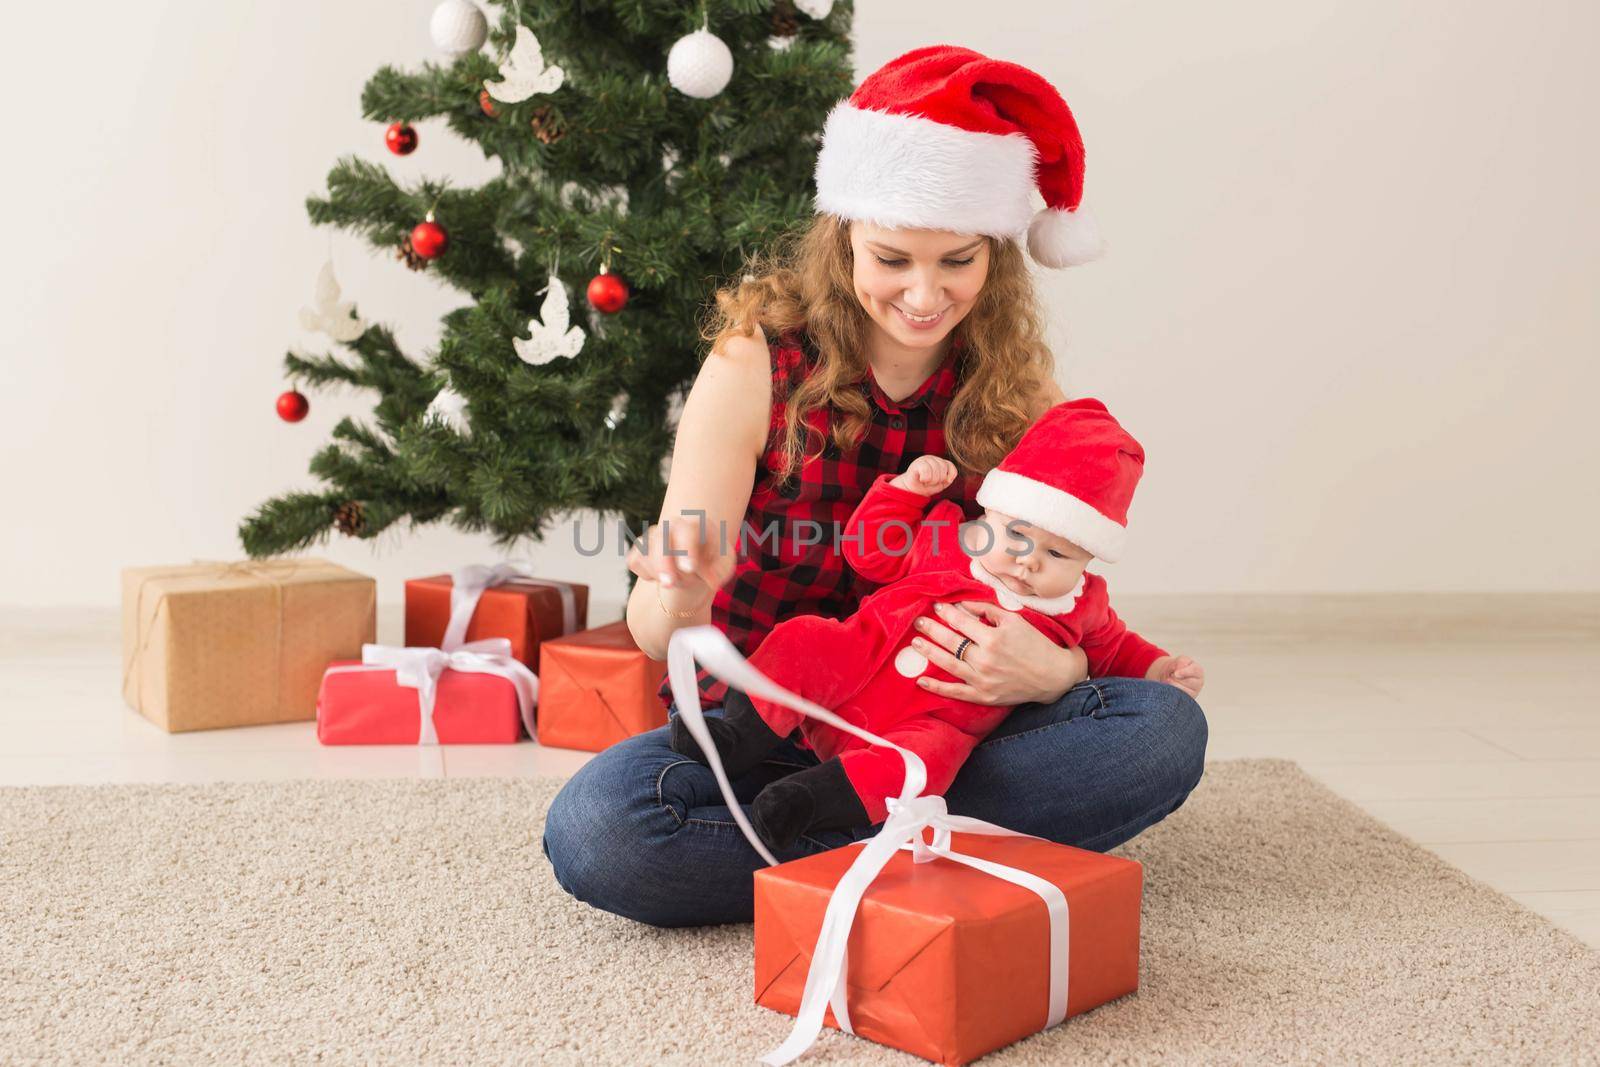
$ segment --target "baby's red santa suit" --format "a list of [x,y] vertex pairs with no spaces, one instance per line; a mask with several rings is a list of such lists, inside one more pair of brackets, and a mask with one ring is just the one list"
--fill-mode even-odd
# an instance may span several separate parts
[[[964,550],[957,534],[964,517],[955,502],[940,500],[923,516],[931,498],[891,485],[891,474],[879,476],[851,517],[840,540],[848,562],[864,576],[885,586],[864,598],[849,619],[800,616],[777,625],[750,657],[751,665],[782,686],[919,755],[928,767],[928,793],[944,793],[971,749],[1003,720],[1010,708],[952,700],[917,686],[918,675],[957,681],[911,646],[916,618],[932,614],[932,603],[980,599],[1017,612],[1061,647],[1082,646],[1092,675],[1142,676],[1166,652],[1127,629],[1110,606],[1104,580],[1086,573],[1072,592],[1055,598],[1017,595]],[[1127,511],[1144,463],[1143,450],[1099,401],[1085,398],[1057,405],[1040,418],[999,466],[987,473],[976,498],[980,505],[1068,539],[1106,562],[1119,559],[1126,537]],[[867,815],[874,824],[886,817],[885,800],[900,793],[905,768],[901,756],[761,698],[748,698],[762,718],[779,737],[800,729],[803,742],[825,762],[837,756]],[[1008,532],[998,528],[992,535],[1003,542]]]

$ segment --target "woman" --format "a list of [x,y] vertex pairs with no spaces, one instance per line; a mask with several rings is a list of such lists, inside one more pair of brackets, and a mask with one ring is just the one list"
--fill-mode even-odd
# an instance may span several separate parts
[[[1043,265],[1065,266],[1092,258],[1098,244],[1081,212],[1082,144],[1067,104],[1030,70],[946,45],[901,55],[865,81],[827,120],[817,163],[817,216],[739,286],[721,292],[704,338],[713,344],[681,411],[662,519],[628,555],[637,580],[628,602],[629,627],[642,650],[661,659],[676,628],[713,622],[747,655],[777,620],[798,614],[847,615],[873,587],[846,566],[833,538],[877,475],[902,472],[920,454],[946,455],[964,475],[943,493],[976,518],[976,486],[1036,416],[1061,399],[1019,236]],[[1125,841],[1179,807],[1201,777],[1207,730],[1199,705],[1179,688],[1135,678],[1087,678],[1083,652],[1059,648],[1013,613],[969,601],[920,621],[919,651],[960,681],[918,680],[937,694],[1015,709],[971,755],[945,795],[951,811],[1079,847],[1104,850]],[[571,779],[552,803],[542,844],[560,884],[576,897],[608,911],[665,927],[751,920],[753,872],[762,862],[739,831],[708,768],[671,751],[665,726],[604,750]],[[746,806],[766,783],[819,761],[792,740],[734,786]],[[848,844],[873,829],[803,836],[781,860]],[[702,705],[719,706],[727,689],[702,671]],[[1034,217],[1029,197],[1036,187],[1047,206]]]

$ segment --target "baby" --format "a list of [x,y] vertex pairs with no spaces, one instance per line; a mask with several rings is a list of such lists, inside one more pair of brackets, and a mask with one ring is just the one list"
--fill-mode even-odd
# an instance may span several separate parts
[[[916,620],[938,602],[985,600],[1019,614],[1059,646],[1083,648],[1091,676],[1141,677],[1174,685],[1197,697],[1205,675],[1191,658],[1173,656],[1128,630],[1110,607],[1104,580],[1084,572],[1091,559],[1116,561],[1125,542],[1127,510],[1143,467],[1144,451],[1096,399],[1059,403],[1040,418],[999,466],[987,473],[975,499],[986,509],[984,520],[964,525],[960,506],[946,499],[928,510],[928,501],[957,477],[956,467],[943,457],[919,456],[900,476],[880,475],[850,517],[841,540],[846,559],[861,575],[884,586],[866,597],[847,620],[802,615],[776,624],[748,659],[752,666],[783,687],[920,756],[928,770],[927,794],[943,794],[971,750],[1006,717],[1011,707],[979,704],[939,695],[915,684],[919,675],[960,682],[912,646]],[[794,730],[822,762],[768,784],[753,801],[751,821],[761,838],[776,850],[808,832],[876,824],[905,783],[902,756],[764,699],[729,690],[722,715],[705,720],[729,777],[748,772]],[[706,763],[706,757],[680,718],[673,717],[670,744],[677,753]]]

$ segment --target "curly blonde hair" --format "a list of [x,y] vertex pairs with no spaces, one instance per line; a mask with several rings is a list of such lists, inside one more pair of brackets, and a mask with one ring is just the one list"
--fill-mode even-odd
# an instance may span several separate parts
[[[753,255],[743,272],[752,278],[716,290],[714,304],[703,317],[700,333],[713,352],[728,334],[754,335],[759,325],[771,340],[803,327],[821,356],[817,368],[786,398],[781,466],[772,476],[780,484],[824,446],[805,419],[815,408],[832,404],[831,437],[841,450],[858,444],[870,421],[869,401],[857,384],[869,370],[865,354],[871,319],[855,294],[849,221],[829,213],[817,213],[808,223],[779,237],[769,253]],[[957,369],[961,381],[944,417],[944,436],[949,457],[964,474],[979,474],[994,466],[1016,443],[1036,414],[1037,396],[1053,374],[1053,358],[1045,342],[1039,301],[1021,249],[1015,241],[989,237],[989,271],[974,307],[952,332],[964,345]]]

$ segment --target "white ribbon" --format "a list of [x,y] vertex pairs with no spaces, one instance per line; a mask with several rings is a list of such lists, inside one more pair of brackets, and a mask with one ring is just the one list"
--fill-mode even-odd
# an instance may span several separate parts
[[[669,641],[667,657],[670,686],[679,715],[706,755],[730,811],[743,834],[769,865],[779,864],[754,831],[734,793],[705,724],[696,681],[696,661],[732,688],[778,703],[864,740],[899,751],[906,765],[905,782],[899,797],[887,800],[888,815],[880,832],[868,839],[837,884],[826,907],[794,1027],[783,1043],[760,1058],[768,1067],[781,1067],[804,1053],[820,1034],[829,1005],[841,1030],[853,1033],[846,1004],[847,941],[864,893],[897,851],[904,849],[920,864],[940,857],[969,866],[1035,892],[1046,904],[1049,920],[1049,992],[1042,1028],[1053,1027],[1066,1017],[1068,984],[1069,906],[1060,888],[1030,872],[953,851],[950,846],[951,831],[994,836],[1032,837],[982,820],[949,814],[943,796],[920,796],[927,782],[925,765],[915,753],[898,746],[779,686],[749,664],[720,630],[710,624],[675,630]],[[923,829],[933,829],[932,842],[924,841]]]
[[433,715],[439,678],[446,669],[498,675],[511,682],[515,691],[520,717],[530,737],[534,736],[533,708],[537,700],[539,682],[537,676],[520,661],[512,658],[509,638],[497,637],[472,642],[448,652],[438,648],[363,644],[363,664],[329,667],[327,673],[362,672],[393,670],[397,684],[417,689],[420,722],[418,745],[435,745],[439,744]]
[[563,634],[571,634],[577,629],[575,593],[570,583],[542,578],[534,575],[528,565],[507,560],[498,564],[473,564],[452,571],[451,611],[449,621],[440,647],[447,651],[461,647],[479,600],[487,588],[517,581],[556,588],[561,599],[563,614]]

